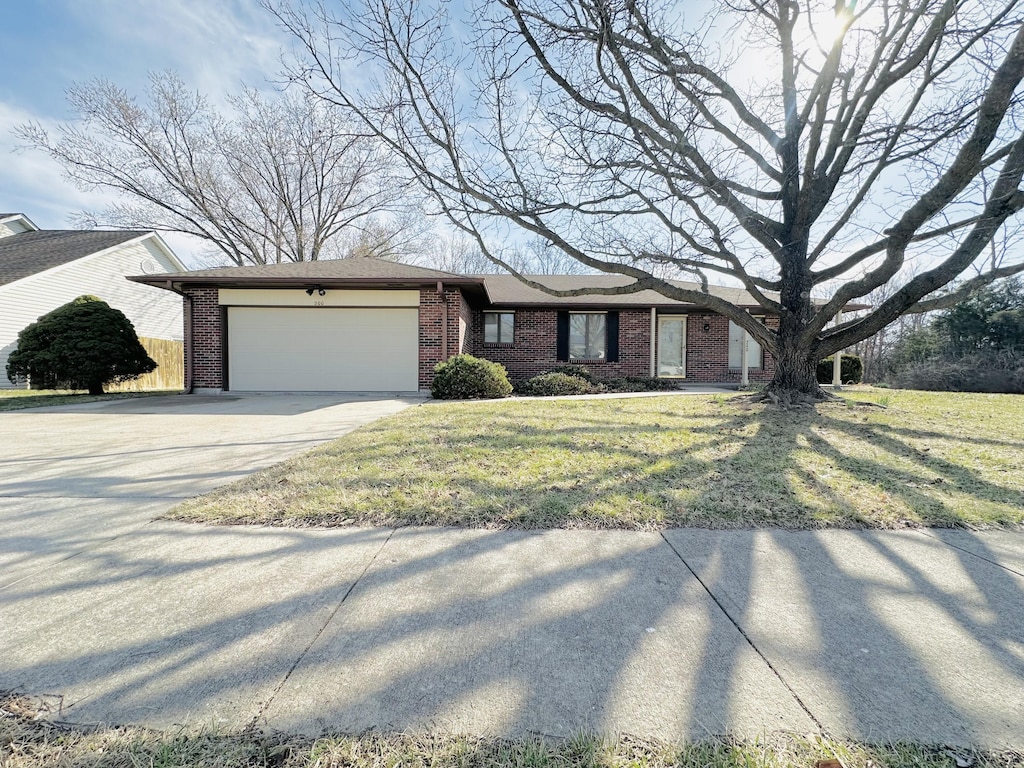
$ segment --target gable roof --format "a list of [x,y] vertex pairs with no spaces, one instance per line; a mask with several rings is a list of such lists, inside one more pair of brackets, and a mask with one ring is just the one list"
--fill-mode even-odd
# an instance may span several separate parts
[[[491,302],[494,306],[544,306],[561,305],[584,306],[692,306],[691,302],[676,301],[652,290],[621,294],[594,294],[564,297],[554,296],[527,285],[511,274],[490,274],[476,276],[482,279]],[[636,281],[629,276],[612,274],[590,274],[586,275],[526,275],[528,279],[558,290],[571,290],[587,288],[609,288],[629,285]],[[760,307],[757,301],[744,289],[711,285],[709,289],[711,294],[741,307]],[[674,280],[667,280],[671,284],[683,289],[701,291],[700,283]],[[768,293],[770,298],[777,299],[777,294]]]
[[0,239],[0,286],[73,261],[148,234],[146,231],[87,231],[65,230],[38,230],[14,234]]

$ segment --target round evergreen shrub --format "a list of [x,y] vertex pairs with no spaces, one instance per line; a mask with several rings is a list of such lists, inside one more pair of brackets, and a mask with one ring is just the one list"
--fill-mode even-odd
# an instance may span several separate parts
[[531,396],[556,396],[590,394],[602,391],[602,388],[579,376],[556,371],[552,371],[527,380],[520,386],[520,390],[523,394]]
[[432,397],[439,399],[456,399],[499,398],[508,397],[513,390],[505,368],[501,364],[477,358],[467,354],[461,354],[437,365],[434,370],[434,376],[431,387]]
[[[858,356],[843,353],[841,358],[840,379],[843,384],[856,384],[861,382],[863,378],[863,360]],[[834,358],[831,356],[818,362],[816,373],[818,383],[827,384],[833,382],[833,372]]]
[[8,357],[7,372],[9,378],[28,377],[34,389],[86,389],[91,394],[102,394],[106,384],[131,380],[154,370],[157,366],[140,343],[132,324],[124,314],[95,296],[84,295],[44,315],[19,333],[16,350]]

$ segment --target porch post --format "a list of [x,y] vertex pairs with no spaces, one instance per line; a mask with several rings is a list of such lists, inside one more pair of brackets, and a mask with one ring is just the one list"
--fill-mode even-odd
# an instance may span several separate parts
[[656,376],[656,334],[657,330],[656,313],[656,308],[651,306],[650,313],[650,357],[649,374],[652,379]]
[[741,386],[745,387],[749,385],[749,371],[748,348],[748,334],[745,328],[741,328]]
[[[838,387],[842,385],[841,376],[841,363],[842,355],[841,351],[837,350],[834,355],[833,366],[832,384],[834,387]],[[837,325],[842,322],[842,312],[840,311],[837,315],[835,321]]]

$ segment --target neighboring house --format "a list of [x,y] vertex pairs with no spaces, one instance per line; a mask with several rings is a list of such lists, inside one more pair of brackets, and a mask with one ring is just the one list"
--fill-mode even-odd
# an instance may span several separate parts
[[[740,382],[743,332],[724,316],[647,291],[621,295],[588,295],[562,299],[531,288],[509,275],[462,275],[373,259],[353,259],[228,268],[128,278],[136,282],[180,292],[184,297],[186,387],[196,391],[370,391],[411,392],[429,389],[436,363],[463,352],[503,363],[515,383],[568,362],[586,364],[597,377],[657,376],[702,383]],[[534,277],[555,289],[626,285],[631,279],[611,274]],[[749,377],[755,381],[767,381],[773,373],[773,359],[747,338]],[[744,290],[713,287],[715,293],[759,315],[764,313]]]
[[6,375],[7,358],[16,347],[18,333],[41,316],[83,294],[96,295],[124,313],[131,320],[139,337],[182,340],[182,315],[180,298],[124,279],[129,275],[183,271],[184,266],[156,233],[141,231],[86,231],[40,230],[23,214],[0,214],[0,388],[24,386],[24,382],[11,382]]

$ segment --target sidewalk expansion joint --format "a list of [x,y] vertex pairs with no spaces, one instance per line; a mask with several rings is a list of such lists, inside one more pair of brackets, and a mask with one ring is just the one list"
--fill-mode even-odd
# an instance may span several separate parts
[[397,529],[392,528],[387,537],[343,595],[341,599],[333,609],[277,685],[247,725],[246,730],[255,729],[260,720],[264,718],[271,705],[292,675],[327,628],[333,621],[350,595],[376,561],[382,551],[390,541]]
[[926,531],[925,529],[918,529],[918,532],[949,547],[996,566],[997,567],[1020,576],[1024,577],[1024,573],[970,550],[947,541]]
[[69,553],[26,574],[10,582],[0,584],[0,591],[7,589],[35,577],[48,570],[61,566],[94,550],[126,536],[133,534],[140,530],[158,521],[153,519],[121,532],[107,538],[101,539],[88,544],[77,551]]
[[730,613],[722,602],[712,591],[685,559],[676,547],[661,532],[661,537],[677,557],[698,582],[708,595],[733,625],[751,648],[762,660],[773,674],[790,694],[799,706],[814,724],[819,731],[825,731],[822,724],[793,688],[785,679],[763,652],[756,645],[740,624]]

